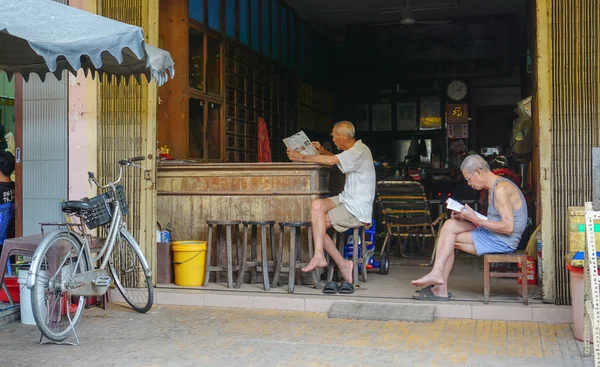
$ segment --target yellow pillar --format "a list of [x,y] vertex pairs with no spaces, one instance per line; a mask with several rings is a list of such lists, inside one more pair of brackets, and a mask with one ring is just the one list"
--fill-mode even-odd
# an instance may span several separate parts
[[545,302],[553,303],[555,296],[555,246],[553,238],[553,203],[551,178],[552,148],[552,72],[551,65],[552,50],[550,22],[551,6],[551,0],[536,0],[536,60],[537,80],[535,93],[536,97],[536,109],[539,131],[538,135],[540,172],[539,179],[540,196],[537,201],[541,207],[542,241],[543,245],[542,253],[543,259],[543,298]]
[[[145,157],[144,166],[148,170],[143,185],[144,191],[141,208],[143,213],[140,233],[141,245],[152,269],[154,284],[156,281],[156,257],[157,259],[156,232],[157,202],[156,187],[156,174],[157,162],[156,158],[157,124],[157,106],[158,100],[157,87],[156,83],[149,83],[147,88],[145,89],[147,93],[144,124],[143,128],[144,134],[143,148],[145,151]],[[144,11],[143,27],[146,39],[146,43],[158,47],[159,39],[159,0],[148,0],[143,3],[145,8]]]

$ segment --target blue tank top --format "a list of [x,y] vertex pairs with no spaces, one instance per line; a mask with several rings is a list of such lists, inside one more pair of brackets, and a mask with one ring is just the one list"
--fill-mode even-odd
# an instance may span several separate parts
[[499,178],[493,185],[490,191],[488,212],[487,216],[490,221],[500,222],[502,219],[500,214],[496,209],[493,202],[495,188],[500,181],[506,181],[513,185],[518,190],[521,200],[521,204],[520,208],[513,212],[514,220],[514,229],[511,235],[492,232],[491,233],[497,237],[509,247],[516,251],[519,244],[522,234],[525,230],[528,218],[526,201],[520,189],[510,180],[503,178]]

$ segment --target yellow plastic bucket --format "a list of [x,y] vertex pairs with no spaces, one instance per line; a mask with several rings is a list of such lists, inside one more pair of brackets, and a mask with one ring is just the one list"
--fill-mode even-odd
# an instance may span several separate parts
[[177,286],[200,286],[203,284],[205,272],[206,253],[207,245],[206,241],[178,241],[173,243],[172,247],[173,253],[174,275],[174,281]]

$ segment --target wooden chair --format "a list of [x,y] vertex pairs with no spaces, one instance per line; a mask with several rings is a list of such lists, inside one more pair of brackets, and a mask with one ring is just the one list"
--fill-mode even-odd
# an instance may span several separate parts
[[[431,265],[433,264],[437,242],[438,233],[446,217],[445,213],[440,214],[436,219],[432,221],[429,203],[425,194],[425,190],[419,182],[411,181],[381,181],[377,183],[377,199],[380,205],[383,216],[383,223],[387,230],[382,252],[383,253],[388,242],[393,237],[397,237],[405,239],[414,238],[423,240],[426,238],[433,238],[435,245],[432,253],[430,262],[424,265]],[[408,257],[405,252],[401,244],[400,249],[401,256]]]

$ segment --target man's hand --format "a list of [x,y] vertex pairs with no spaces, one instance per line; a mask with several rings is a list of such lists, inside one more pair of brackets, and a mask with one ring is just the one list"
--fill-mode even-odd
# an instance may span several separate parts
[[321,154],[322,154],[328,151],[324,149],[320,143],[321,142],[316,141],[314,142],[312,142],[312,146]]
[[287,151],[287,155],[291,162],[292,161],[298,161],[302,160],[302,154],[297,152],[297,151],[288,148]]
[[461,219],[466,220],[474,224],[478,224],[479,218],[476,216],[475,211],[466,204],[465,204],[463,208],[459,214],[461,218]]
[[321,142],[314,141],[316,142],[312,142],[312,146],[316,149],[319,154],[324,155],[333,155],[335,154],[325,149],[320,143]]
[[463,220],[462,216],[460,212],[452,211],[451,212],[451,219],[462,220]]

